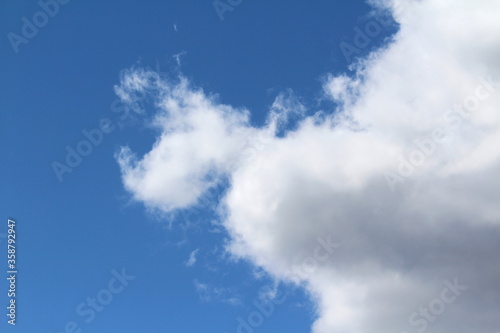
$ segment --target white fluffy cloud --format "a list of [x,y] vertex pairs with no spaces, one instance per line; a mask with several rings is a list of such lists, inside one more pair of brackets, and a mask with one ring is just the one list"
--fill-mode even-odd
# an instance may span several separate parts
[[[163,80],[153,73],[135,69],[125,73],[116,93],[126,102],[135,104],[134,93],[154,93],[158,110],[154,123],[162,131],[150,152],[137,159],[129,148],[123,148],[118,158],[122,171],[124,184],[136,200],[167,213],[194,205],[204,193],[221,178],[228,179],[228,189],[220,204],[223,223],[230,235],[229,251],[263,268],[278,279],[298,281],[294,270],[299,266],[301,284],[317,303],[318,317],[313,326],[313,333],[451,332],[458,333],[497,332],[500,325],[500,208],[500,38],[500,2],[493,0],[379,0],[371,4],[391,9],[400,29],[390,44],[360,61],[355,76],[331,76],[324,84],[325,95],[339,102],[339,109],[325,117],[303,117],[297,129],[285,130],[289,112],[303,113],[303,106],[281,95],[270,110],[267,125],[259,129],[249,124],[249,112],[218,103],[216,98],[190,86],[184,78],[174,82]],[[324,261],[314,257],[319,238],[328,236],[340,246]]]

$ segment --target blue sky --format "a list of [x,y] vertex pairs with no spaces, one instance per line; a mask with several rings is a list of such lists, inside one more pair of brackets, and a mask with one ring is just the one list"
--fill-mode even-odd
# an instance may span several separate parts
[[[338,46],[340,41],[353,35],[352,28],[367,14],[369,7],[361,1],[335,3],[330,1],[273,3],[244,1],[221,22],[211,1],[80,2],[75,0],[60,6],[57,13],[28,43],[19,45],[17,54],[6,35],[11,32],[21,35],[22,17],[32,18],[41,8],[36,1],[6,1],[1,1],[1,30],[4,36],[1,49],[2,167],[2,210],[4,218],[15,217],[18,222],[19,292],[18,322],[15,329],[2,320],[3,330],[23,332],[63,332],[67,323],[74,320],[84,332],[194,331],[231,332],[236,330],[238,316],[246,316],[261,288],[271,283],[264,278],[256,279],[249,264],[232,262],[221,255],[225,235],[210,232],[209,215],[202,211],[194,216],[200,223],[188,228],[175,223],[170,229],[163,220],[146,214],[142,205],[130,203],[120,181],[120,171],[113,156],[120,145],[130,144],[139,149],[147,149],[155,138],[137,122],[121,122],[121,112],[113,112],[111,105],[117,98],[113,90],[121,71],[135,65],[157,69],[168,74],[180,71],[208,91],[219,94],[222,102],[251,108],[254,123],[263,122],[265,110],[279,91],[290,88],[313,97],[324,72],[345,70],[346,64]],[[60,183],[51,165],[53,161],[65,162],[67,145],[74,148],[84,138],[82,130],[94,130],[103,117],[112,120],[114,128],[71,173],[64,173]],[[313,306],[298,292],[260,328],[261,332],[281,330],[307,330],[314,315]],[[112,277],[111,270],[123,268],[136,279],[88,324],[75,311],[77,305],[96,295]],[[194,284],[195,280],[217,288],[229,288],[219,299],[201,301]],[[187,268],[184,263],[194,249],[199,249],[197,264]],[[241,302],[233,306],[223,300],[233,296]],[[177,66],[174,55],[181,54],[181,67]]]
[[[432,242],[447,234],[453,250],[465,241],[449,230],[462,230],[486,248],[469,248],[470,262],[498,248],[498,216],[492,206],[499,193],[478,181],[461,183],[452,177],[458,173],[466,179],[481,179],[476,170],[495,176],[496,151],[483,158],[482,148],[489,137],[477,129],[497,122],[493,110],[499,94],[477,80],[497,72],[497,42],[483,37],[497,26],[484,11],[459,1],[449,11],[445,0],[435,7],[427,1],[285,1],[108,1],[0,0],[0,76],[1,172],[2,178],[0,209],[6,234],[8,217],[17,220],[18,292],[17,328],[8,324],[4,314],[0,325],[5,332],[216,332],[359,332],[357,328],[379,332],[389,329],[415,331],[427,321],[407,321],[416,305],[431,303],[444,279],[465,281],[475,294],[452,309],[433,328],[455,333],[454,318],[475,318],[467,306],[480,303],[497,287],[489,280],[481,282],[462,270],[465,263],[454,257],[442,265],[447,252]],[[491,93],[482,106],[484,116],[469,122],[453,143],[425,150],[429,163],[419,169],[412,163],[412,145],[436,127],[444,106],[463,101],[480,88]],[[319,268],[294,286],[287,265],[307,258],[329,232],[341,248],[336,264],[314,259]],[[271,144],[255,150],[255,160],[241,160],[233,143],[244,137],[247,143],[271,130]],[[255,302],[268,305],[283,292],[286,297],[261,324],[241,328],[240,317],[247,323],[256,309]],[[451,13],[441,20],[452,25],[469,10],[472,29],[463,41],[437,21],[440,13]],[[482,211],[466,206],[456,211],[452,203],[466,202],[467,196],[447,200],[447,187],[475,191]],[[89,298],[109,297],[113,298],[93,315],[82,315]],[[26,38],[24,24],[45,18],[35,35],[18,44],[13,38]],[[390,300],[412,299],[408,307],[401,306],[403,325],[393,319],[399,309]],[[481,327],[485,333],[495,325],[498,301]],[[398,151],[413,164],[410,177],[402,174]],[[416,211],[423,212],[421,234],[410,227]],[[381,286],[394,283],[393,276],[404,276],[401,286],[389,292]],[[441,183],[430,181],[449,160],[456,169],[443,167]],[[224,136],[202,121],[205,114],[213,116],[205,121],[225,129]],[[68,153],[88,150],[68,166]],[[2,304],[7,304],[5,280],[0,283]],[[386,311],[373,311],[381,294]],[[381,8],[392,13],[398,23],[381,16]],[[229,5],[233,9],[220,13],[213,3]],[[404,227],[389,227],[392,218],[402,219]],[[467,58],[462,52],[471,40],[475,41]],[[39,14],[47,2],[54,15]],[[117,287],[124,272],[129,276],[121,289]],[[345,126],[342,114],[357,120]],[[463,83],[455,90],[446,87],[458,80]],[[468,142],[465,153],[452,148]],[[427,182],[451,185],[433,189]],[[368,138],[353,134],[367,128]],[[422,52],[421,58],[408,51],[411,47]],[[428,225],[437,219],[442,222],[437,229]],[[344,293],[364,302],[353,304]],[[346,56],[346,47],[357,48],[355,53]],[[423,20],[408,18],[411,11]],[[481,161],[471,167],[467,159]],[[499,8],[490,1],[492,13]],[[427,257],[438,258],[422,265]],[[226,163],[235,160],[235,169]]]

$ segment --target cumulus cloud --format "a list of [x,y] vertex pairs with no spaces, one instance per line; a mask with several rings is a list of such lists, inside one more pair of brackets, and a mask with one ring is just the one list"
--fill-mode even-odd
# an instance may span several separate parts
[[[220,104],[217,98],[191,86],[187,80],[167,81],[149,72],[136,69],[125,72],[117,92],[124,102],[135,104],[134,93],[154,94],[158,111],[153,122],[161,132],[148,154],[137,158],[127,147],[118,156],[124,184],[133,197],[147,206],[167,213],[195,205],[202,195],[222,179],[229,184],[219,206],[222,222],[230,236],[228,251],[261,267],[278,280],[290,281],[306,288],[317,305],[318,316],[312,327],[313,333],[416,332],[468,333],[497,332],[500,325],[500,209],[500,47],[497,33],[500,29],[500,2],[493,0],[372,0],[372,6],[389,10],[400,27],[392,42],[359,61],[354,75],[329,76],[324,85],[324,94],[339,106],[327,115],[305,116],[304,107],[289,95],[281,95],[271,107],[266,125],[261,128],[250,126],[249,111]],[[325,260],[318,260],[318,237],[326,237],[341,245]],[[293,128],[286,123],[293,111],[302,118]],[[303,267],[300,276],[293,272],[297,265]]]

